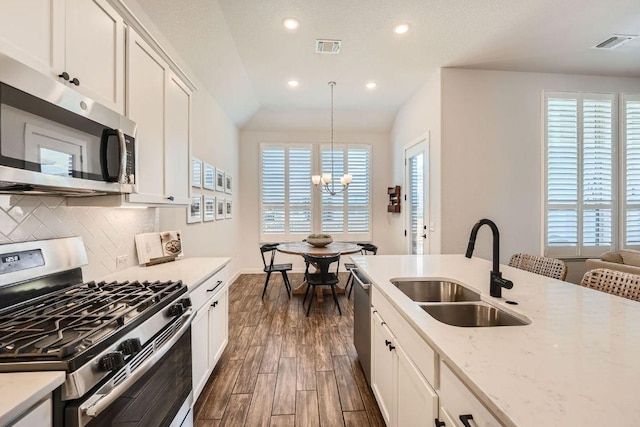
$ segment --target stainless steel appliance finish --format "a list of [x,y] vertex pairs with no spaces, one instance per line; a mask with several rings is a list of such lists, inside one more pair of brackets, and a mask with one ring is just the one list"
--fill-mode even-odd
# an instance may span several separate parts
[[51,193],[72,196],[136,192],[135,179],[135,145],[136,123],[68,87],[36,71],[4,54],[0,54],[0,193]]
[[[195,316],[189,298],[183,297],[188,288],[180,282],[97,282],[82,283],[81,265],[86,263],[87,257],[80,237],[45,241],[0,245],[0,372],[55,370],[67,371],[66,381],[54,395],[54,414],[60,414],[54,426],[110,425],[117,419],[137,419],[144,425],[165,426],[190,424],[189,409],[192,402],[191,343],[191,322]],[[126,405],[124,401],[137,401],[137,405]],[[148,403],[157,401],[162,403],[157,406]],[[132,407],[121,414],[123,407]]]
[[371,384],[371,309],[370,282],[366,276],[357,269],[352,270],[354,277],[354,345],[358,354],[358,357],[368,383]]

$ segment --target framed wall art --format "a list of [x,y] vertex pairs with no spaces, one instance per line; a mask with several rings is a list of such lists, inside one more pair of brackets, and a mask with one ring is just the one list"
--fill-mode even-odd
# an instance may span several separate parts
[[204,163],[203,167],[204,171],[203,176],[203,188],[210,190],[215,190],[215,167],[212,166],[206,163]]
[[224,192],[225,190],[225,172],[219,168],[218,169],[217,167],[215,177],[216,175],[216,190],[220,192]]
[[204,196],[204,200],[203,221],[206,222],[215,220],[216,201],[215,197]]
[[192,195],[190,204],[187,208],[187,223],[189,224],[194,223],[201,222],[202,218],[202,195]]
[[232,194],[232,185],[233,181],[232,177],[228,174],[225,173],[225,193],[228,194]]
[[232,200],[230,199],[225,199],[225,218],[228,219],[232,218]]
[[225,211],[226,209],[225,202],[224,198],[222,198],[218,197],[217,199],[216,197],[216,209],[215,216],[216,220],[221,220],[225,218]]
[[199,159],[192,157],[191,162],[191,186],[197,188],[201,188],[202,184],[202,163]]

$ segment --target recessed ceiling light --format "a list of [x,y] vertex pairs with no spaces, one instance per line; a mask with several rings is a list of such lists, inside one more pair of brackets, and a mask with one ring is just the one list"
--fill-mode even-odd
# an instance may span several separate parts
[[370,82],[366,84],[366,88],[371,90],[376,88],[377,86],[378,85],[374,82]]
[[286,18],[283,22],[284,27],[290,30],[294,30],[298,28],[300,26],[300,22],[295,18]]
[[300,83],[296,80],[290,80],[288,83],[288,84],[290,87],[294,87],[294,88],[298,86],[299,84]]
[[409,25],[405,23],[403,23],[394,27],[393,31],[397,34],[405,34],[409,29]]

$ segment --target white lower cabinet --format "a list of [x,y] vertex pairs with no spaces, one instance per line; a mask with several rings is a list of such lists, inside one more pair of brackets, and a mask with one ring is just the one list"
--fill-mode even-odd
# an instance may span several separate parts
[[372,322],[372,388],[385,421],[388,427],[420,426],[431,425],[437,416],[438,406],[438,397],[434,390],[408,357],[394,334],[388,327],[382,316],[373,307],[371,316]]
[[440,402],[442,409],[441,414],[445,413],[451,420],[442,427],[493,427],[502,425],[485,407],[472,393],[466,386],[449,368],[446,364],[440,363],[440,388],[439,390]]
[[44,427],[52,426],[53,419],[52,404],[52,398],[50,397],[43,400],[32,408],[13,423],[9,423],[11,427],[31,427],[35,426]]
[[193,308],[198,311],[191,328],[192,344],[192,367],[194,402],[199,396],[228,342],[228,275],[227,266],[190,292]]

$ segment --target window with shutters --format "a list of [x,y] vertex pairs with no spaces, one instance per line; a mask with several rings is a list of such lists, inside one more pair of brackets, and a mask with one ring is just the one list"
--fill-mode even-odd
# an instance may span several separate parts
[[[545,186],[546,190],[545,241],[545,255],[567,257],[592,257],[617,248],[640,246],[640,98],[623,95],[621,120],[618,119],[616,94],[572,93],[545,92]],[[622,138],[617,138],[619,129]]]
[[335,240],[367,241],[371,239],[370,175],[371,147],[367,145],[334,145],[333,162],[333,173],[336,189],[342,189],[338,179],[345,173],[352,174],[353,180],[347,191],[331,196],[314,188],[311,179],[312,174],[328,173],[331,169],[331,152],[329,147],[311,144],[283,144],[263,143],[261,147],[261,241],[291,241],[300,240],[313,232],[321,232],[331,234]]
[[334,144],[333,159],[330,146],[321,146],[321,171],[330,171],[333,160],[333,172],[336,188],[340,190],[339,178],[345,173],[351,173],[354,178],[347,191],[332,196],[327,193],[322,193],[321,214],[321,228],[323,233],[331,234],[335,239],[344,240],[370,240],[371,236],[370,171],[370,164],[371,150],[369,146],[351,145],[347,146]]

